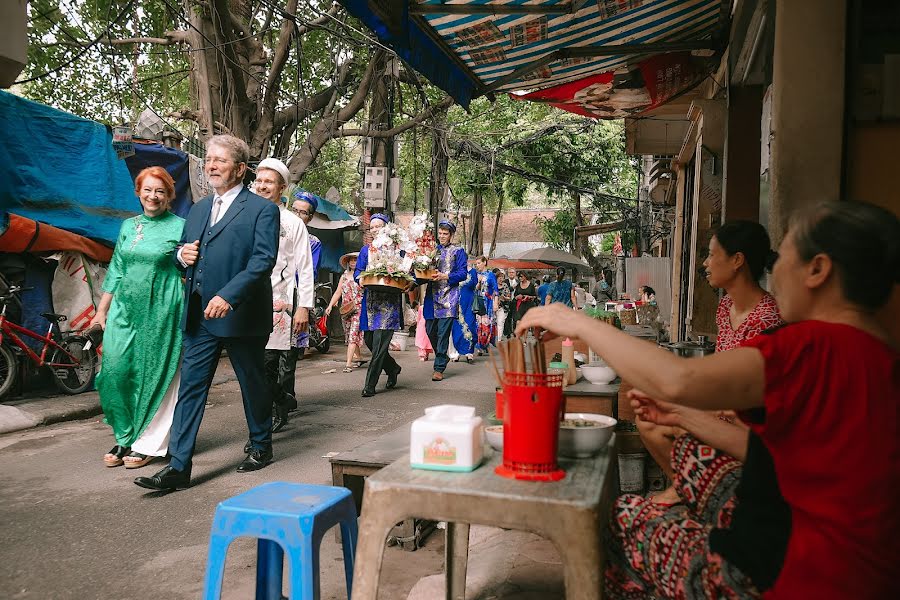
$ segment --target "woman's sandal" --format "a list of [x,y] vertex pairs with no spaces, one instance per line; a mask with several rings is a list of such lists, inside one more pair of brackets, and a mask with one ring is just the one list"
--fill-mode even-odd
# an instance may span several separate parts
[[354,371],[353,367],[347,366],[341,371],[344,373],[350,373]]
[[116,445],[104,456],[104,464],[108,467],[117,467],[124,464],[123,457],[130,452],[130,448]]
[[132,469],[141,467],[147,464],[156,458],[155,456],[149,456],[136,452],[132,452],[125,458],[133,459],[137,459],[124,461],[126,469]]

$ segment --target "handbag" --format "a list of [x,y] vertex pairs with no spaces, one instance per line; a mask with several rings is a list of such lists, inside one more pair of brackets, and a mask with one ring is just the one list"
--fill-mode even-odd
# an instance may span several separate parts
[[472,307],[474,314],[479,315],[486,315],[486,305],[484,297],[476,293],[473,299],[473,303]]
[[350,302],[344,302],[340,305],[339,310],[341,316],[344,317],[351,316],[357,312],[357,306],[355,302],[351,300]]

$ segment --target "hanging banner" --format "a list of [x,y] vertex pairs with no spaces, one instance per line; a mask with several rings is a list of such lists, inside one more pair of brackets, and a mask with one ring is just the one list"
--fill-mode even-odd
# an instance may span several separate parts
[[585,116],[605,119],[631,117],[661,105],[675,96],[690,89],[703,81],[709,71],[705,59],[693,56],[688,52],[655,55],[642,61],[627,70],[602,73],[557,86],[522,95],[510,94],[513,99],[547,103],[557,108]]

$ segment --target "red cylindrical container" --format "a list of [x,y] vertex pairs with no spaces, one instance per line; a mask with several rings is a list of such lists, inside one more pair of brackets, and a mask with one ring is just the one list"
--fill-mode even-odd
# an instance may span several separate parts
[[503,388],[496,388],[495,403],[495,418],[501,421],[504,419],[505,407],[504,393]]
[[511,373],[506,373],[504,377],[503,463],[495,469],[496,474],[517,479],[541,481],[554,481],[564,478],[565,472],[557,466],[559,423],[563,416],[562,375]]

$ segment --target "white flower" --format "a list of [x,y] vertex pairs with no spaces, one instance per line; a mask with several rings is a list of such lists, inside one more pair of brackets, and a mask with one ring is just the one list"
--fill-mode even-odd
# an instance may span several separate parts
[[400,270],[407,272],[411,269],[413,264],[413,259],[408,256],[403,259]]

